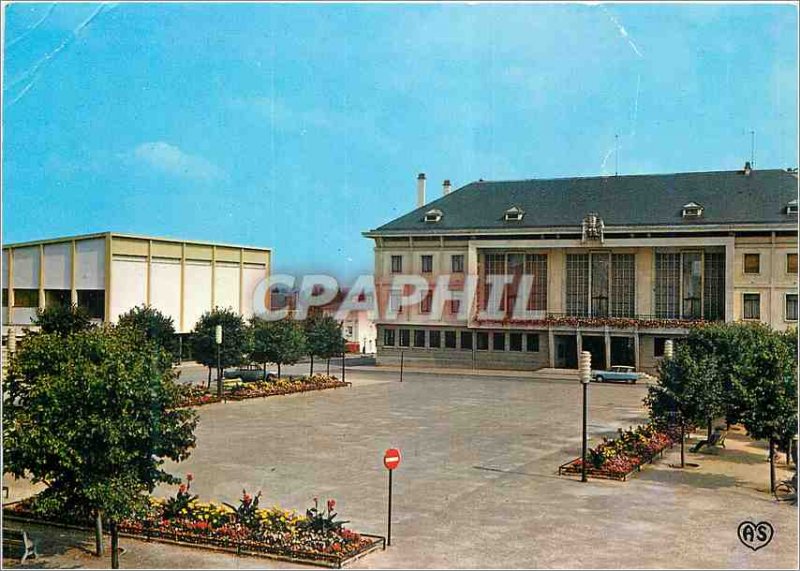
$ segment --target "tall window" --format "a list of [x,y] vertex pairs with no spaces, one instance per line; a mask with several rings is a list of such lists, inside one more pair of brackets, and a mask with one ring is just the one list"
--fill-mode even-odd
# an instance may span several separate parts
[[403,308],[400,302],[402,293],[400,290],[390,290],[389,295],[389,305],[390,311],[398,314],[403,312]]
[[744,254],[744,274],[760,274],[760,255],[756,253],[750,253],[748,254]]
[[448,348],[452,348],[452,349],[456,348],[456,331],[445,331],[445,347]]
[[440,348],[441,344],[441,332],[438,330],[429,330],[429,346],[432,348]]
[[607,253],[592,253],[591,258],[591,315],[597,317],[607,317],[609,313],[609,277],[610,255]]
[[[481,307],[487,310],[489,301],[492,295],[492,286],[493,276],[504,276],[506,273],[506,259],[505,254],[499,253],[489,253],[484,256],[485,266],[485,278],[483,298]],[[499,303],[499,310],[505,308],[505,296],[501,296]]]
[[681,258],[680,253],[656,253],[655,266],[655,278],[656,282],[655,293],[655,310],[657,318],[678,318],[680,314],[680,262]]
[[426,334],[425,330],[414,330],[414,334],[413,339],[414,343],[414,347],[425,347]]
[[743,294],[743,319],[753,319],[755,320],[760,319],[760,294]]
[[433,255],[421,255],[421,269],[422,273],[431,273],[433,270]]
[[402,347],[409,347],[410,343],[410,329],[399,329],[399,345]]
[[488,332],[482,331],[478,331],[476,334],[476,350],[489,350],[489,336]]
[[49,289],[45,291],[45,307],[64,306],[69,306],[71,303],[71,291],[64,289]]
[[705,320],[714,321],[724,319],[725,309],[725,254],[722,252],[707,252],[704,254],[703,299],[703,316]]
[[461,254],[451,256],[451,269],[452,273],[464,273],[464,256],[465,255]]
[[633,317],[635,314],[635,254],[612,254],[611,259],[611,278],[612,282],[611,295],[611,315],[614,317]]
[[420,313],[424,314],[428,314],[431,312],[433,291],[429,290],[422,299],[420,303]]
[[586,316],[588,312],[589,274],[589,254],[566,254],[566,310],[568,315],[573,316]]
[[701,317],[702,303],[701,299],[702,283],[702,253],[698,252],[684,252],[682,264],[682,278],[683,282],[682,292],[683,302],[682,317],[690,319],[698,319]]
[[525,274],[531,276],[532,282],[532,287],[528,301],[527,309],[533,311],[547,311],[547,254],[526,254],[525,259]]
[[395,346],[395,329],[384,329],[384,346]]
[[798,271],[798,253],[788,253],[787,256],[786,268],[787,273],[791,274],[796,275]]
[[798,294],[786,294],[785,303],[785,319],[788,321],[798,321]]
[[472,350],[473,346],[473,335],[471,331],[462,331],[460,335],[461,350]]
[[509,334],[509,351],[523,351],[523,333],[515,333],[513,332]]
[[501,332],[494,332],[492,335],[492,347],[494,351],[505,351],[505,333]]
[[402,256],[398,255],[391,255],[391,269],[392,273],[402,273]]

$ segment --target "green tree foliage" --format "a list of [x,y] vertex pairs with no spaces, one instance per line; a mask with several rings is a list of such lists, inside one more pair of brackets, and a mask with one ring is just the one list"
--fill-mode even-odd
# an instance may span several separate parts
[[769,440],[771,451],[773,443],[779,443],[788,449],[788,443],[797,432],[797,330],[781,333],[773,331],[766,325],[755,323],[734,323],[716,325],[693,330],[688,337],[677,344],[674,358],[661,363],[657,385],[650,387],[646,402],[654,419],[663,419],[670,410],[682,412],[688,422],[700,424],[723,413],[730,423],[741,423],[752,438]]
[[62,305],[58,304],[42,309],[37,310],[37,314],[33,320],[33,324],[39,326],[42,333],[52,333],[64,337],[70,334],[87,330],[93,327],[89,314],[85,309],[74,304],[70,305]]
[[342,334],[342,330],[341,323],[336,321],[332,316],[314,315],[305,320],[304,326],[307,342],[307,352],[311,359],[311,372],[313,375],[313,360],[315,356],[328,360],[332,357],[341,354],[344,350],[344,340]]
[[174,483],[179,481],[161,468],[165,460],[180,461],[187,457],[195,442],[196,413],[192,409],[178,408],[180,396],[172,368],[165,368],[153,342],[143,342],[140,334],[128,328],[95,328],[66,336],[44,333],[28,337],[13,357],[4,381],[3,434],[4,470],[16,476],[25,476],[48,485],[43,500],[60,510],[83,518],[102,513],[111,522],[127,515],[142,499],[142,492],[153,490],[158,483]]
[[271,321],[255,318],[251,321],[252,333],[252,347],[251,356],[254,361],[266,364],[268,362],[277,364],[279,378],[281,373],[281,366],[285,364],[291,365],[296,363],[307,353],[305,332],[301,324],[289,318],[275,321]]
[[137,306],[119,316],[118,325],[124,327],[130,327],[139,331],[149,340],[154,342],[157,346],[164,350],[173,358],[177,355],[178,343],[172,318],[166,316],[158,310],[150,306]]
[[223,330],[223,341],[220,351],[220,359],[222,368],[237,366],[243,363],[245,355],[250,350],[250,337],[244,319],[230,308],[224,309],[217,308],[202,315],[195,326],[191,336],[191,345],[193,354],[196,361],[208,367],[210,384],[211,369],[217,366],[217,349],[215,333],[216,325],[221,325]]

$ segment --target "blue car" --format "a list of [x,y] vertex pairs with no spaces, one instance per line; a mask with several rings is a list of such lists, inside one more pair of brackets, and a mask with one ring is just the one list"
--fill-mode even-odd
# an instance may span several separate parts
[[598,370],[592,371],[592,379],[597,382],[623,382],[631,384],[636,383],[639,378],[639,374],[635,371],[634,367],[628,366],[612,366],[610,371]]

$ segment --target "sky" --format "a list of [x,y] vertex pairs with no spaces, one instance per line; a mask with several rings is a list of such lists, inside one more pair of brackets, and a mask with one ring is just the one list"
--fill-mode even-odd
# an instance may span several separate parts
[[428,201],[440,197],[442,179],[452,179],[454,189],[473,181],[612,175],[738,169],[751,156],[751,131],[755,132],[755,168],[785,168],[798,166],[798,11],[795,5],[445,4],[41,4],[7,4],[4,9],[3,132],[3,242],[12,242],[92,232],[107,231],[273,247],[273,272],[328,272],[345,279],[373,268],[373,243],[360,234],[416,208],[416,174],[428,174]]

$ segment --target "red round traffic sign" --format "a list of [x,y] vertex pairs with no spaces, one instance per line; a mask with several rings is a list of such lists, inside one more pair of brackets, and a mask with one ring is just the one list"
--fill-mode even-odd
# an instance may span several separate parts
[[390,448],[385,451],[383,460],[385,467],[389,470],[394,470],[399,466],[401,458],[401,454],[399,449]]

